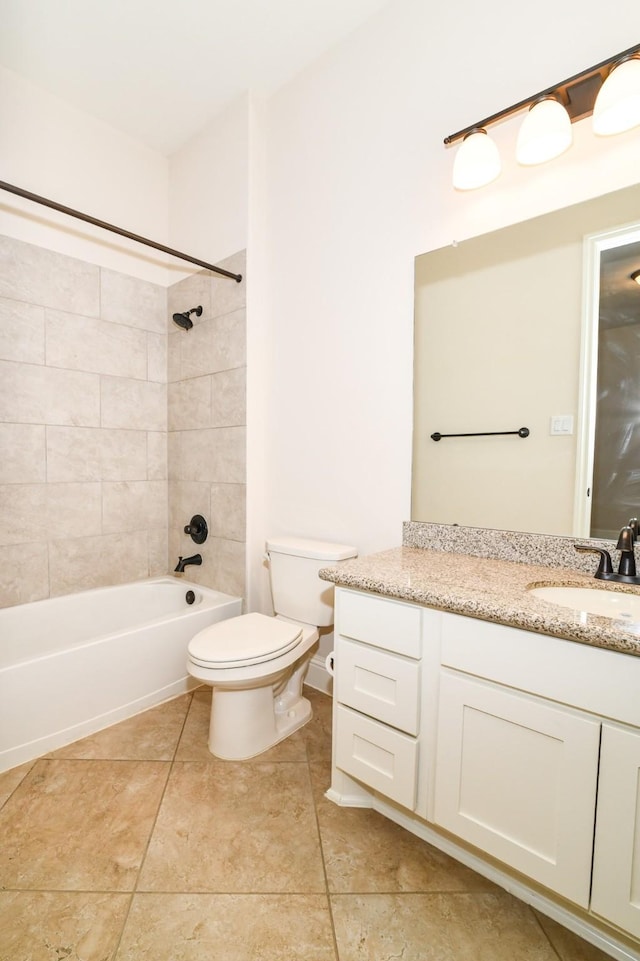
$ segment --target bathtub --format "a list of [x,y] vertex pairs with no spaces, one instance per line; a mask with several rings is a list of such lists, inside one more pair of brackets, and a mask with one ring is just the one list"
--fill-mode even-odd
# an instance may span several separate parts
[[[186,671],[186,646],[193,635],[207,626],[241,613],[242,599],[204,588],[175,577],[165,576],[115,587],[91,590],[0,610],[0,772],[68,744],[188,690],[196,685]],[[194,602],[188,605],[186,597],[188,590],[196,596]]]

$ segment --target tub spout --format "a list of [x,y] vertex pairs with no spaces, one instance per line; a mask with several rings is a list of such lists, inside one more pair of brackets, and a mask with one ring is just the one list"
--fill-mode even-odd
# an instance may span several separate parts
[[198,566],[202,564],[202,558],[201,554],[196,554],[192,556],[184,558],[180,556],[176,567],[175,572],[183,573],[185,569],[188,565],[193,565]]

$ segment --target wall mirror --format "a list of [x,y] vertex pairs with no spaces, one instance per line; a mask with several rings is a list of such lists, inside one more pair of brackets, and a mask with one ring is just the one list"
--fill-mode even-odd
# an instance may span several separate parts
[[[640,185],[636,185],[420,256],[415,262],[414,427],[411,519],[459,525],[582,536],[612,536],[630,516],[640,516],[640,286],[629,278],[640,263]],[[622,387],[616,429],[611,426],[612,383]],[[610,511],[594,510],[594,486],[602,490]],[[489,435],[431,439],[432,433]],[[516,432],[525,427],[530,434],[523,438]]]

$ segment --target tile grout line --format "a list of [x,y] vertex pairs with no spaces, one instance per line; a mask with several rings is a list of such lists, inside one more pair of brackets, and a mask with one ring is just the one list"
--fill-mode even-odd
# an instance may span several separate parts
[[130,894],[129,904],[125,914],[120,932],[112,954],[113,961],[117,961],[117,958],[136,894],[138,893],[138,886],[141,874],[155,830],[174,766],[179,746],[183,736],[189,714],[193,704],[193,691],[192,691],[187,709],[175,745],[172,758],[168,763],[169,769],[149,834],[140,862],[133,888]]
[[336,933],[327,873],[321,828],[318,813],[318,807],[314,790],[308,744],[305,744],[305,750],[307,761],[307,767],[313,805],[321,858],[325,887],[325,893],[326,897],[334,951],[336,961],[340,961],[340,957],[339,952]]

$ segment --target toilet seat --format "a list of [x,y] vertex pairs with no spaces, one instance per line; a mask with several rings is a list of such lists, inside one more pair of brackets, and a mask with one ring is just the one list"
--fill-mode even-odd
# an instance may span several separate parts
[[225,620],[210,626],[194,636],[188,646],[189,660],[202,667],[235,668],[257,664],[271,660],[286,653],[299,644],[303,634],[302,625],[257,613],[252,613]]

